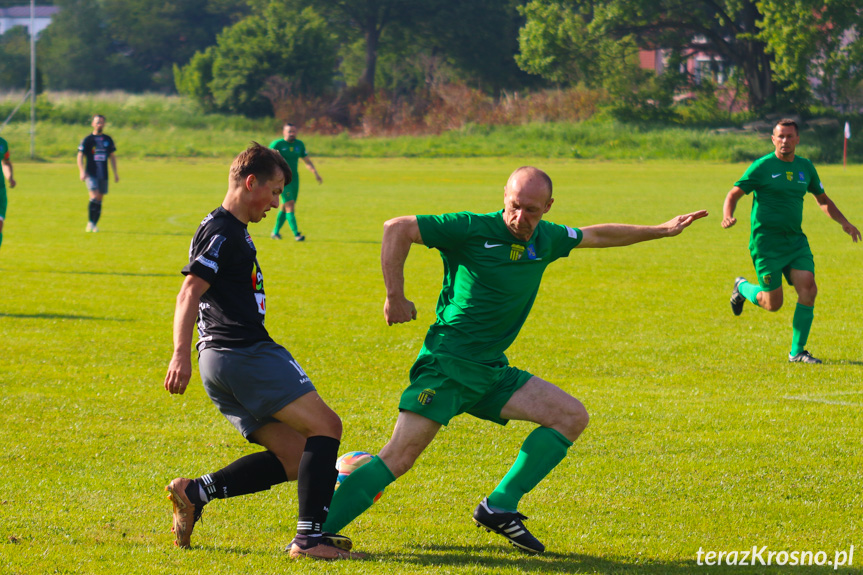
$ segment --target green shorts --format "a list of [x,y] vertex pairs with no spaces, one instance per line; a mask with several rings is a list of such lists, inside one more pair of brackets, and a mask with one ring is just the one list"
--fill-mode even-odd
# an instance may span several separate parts
[[281,203],[283,204],[289,201],[296,201],[298,196],[298,182],[293,182],[284,187],[283,191],[280,195]]
[[793,285],[790,275],[790,269],[814,272],[814,260],[806,236],[800,236],[789,240],[782,245],[771,244],[770,249],[750,247],[752,260],[757,274],[759,284],[764,290],[769,291],[781,288],[783,274],[788,285]]
[[[5,220],[7,208],[8,201],[7,200],[7,194],[5,184],[5,182],[0,181],[0,220]],[[1,174],[0,178],[2,178]]]
[[413,412],[444,425],[460,413],[468,413],[478,418],[504,425],[509,421],[500,417],[501,410],[516,391],[526,384],[533,374],[510,366],[504,361],[491,364],[479,363],[446,355],[432,355],[424,347],[410,371],[410,386],[403,392],[398,409]]

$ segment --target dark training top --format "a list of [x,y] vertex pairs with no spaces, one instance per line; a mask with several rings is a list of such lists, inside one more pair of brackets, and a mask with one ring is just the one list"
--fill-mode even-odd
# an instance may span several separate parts
[[192,274],[208,282],[210,287],[201,298],[197,323],[199,338],[197,349],[216,347],[241,348],[263,341],[272,341],[264,325],[266,306],[262,272],[256,258],[256,249],[245,225],[223,207],[219,207],[204,218],[192,239],[189,255],[189,263],[181,270],[184,275]]
[[110,136],[103,134],[97,135],[91,134],[84,138],[78,148],[78,151],[83,153],[86,160],[86,172],[90,177],[102,180],[108,180],[108,159],[111,153],[115,152],[116,148],[113,141]]

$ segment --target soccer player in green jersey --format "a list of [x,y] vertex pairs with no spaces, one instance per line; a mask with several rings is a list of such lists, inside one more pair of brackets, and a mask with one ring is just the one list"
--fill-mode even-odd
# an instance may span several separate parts
[[2,234],[6,213],[8,201],[5,183],[5,179],[9,179],[9,187],[14,188],[16,184],[13,173],[13,167],[10,159],[10,155],[7,141],[0,137],[0,165],[2,165],[2,171],[5,178],[0,176],[0,246],[2,246],[3,234]]
[[814,316],[813,312],[817,289],[814,277],[814,262],[807,238],[801,229],[803,201],[807,193],[812,193],[822,211],[841,225],[843,230],[857,243],[861,236],[857,228],[849,222],[827,195],[812,162],[794,154],[800,137],[798,127],[794,120],[782,119],[775,125],[772,136],[775,151],[753,162],[728,193],[724,201],[722,227],[728,229],[737,223],[734,212],[738,202],[743,196],[752,193],[750,253],[755,267],[758,283],[750,283],[740,276],[735,280],[731,298],[732,311],[736,316],[741,314],[746,300],[768,311],[778,311],[783,303],[782,275],[796,289],[798,300],[792,322],[793,333],[789,361],[814,364],[823,363],[805,349]]
[[372,461],[352,472],[336,490],[325,525],[327,531],[344,527],[371,505],[376,494],[409,470],[443,425],[462,412],[502,425],[509,420],[526,420],[540,425],[526,438],[514,464],[495,490],[479,504],[473,516],[475,523],[504,536],[517,547],[530,553],[544,552],[545,546],[527,531],[517,507],[521,498],[553,470],[588,424],[588,414],[581,402],[555,385],[528,372],[509,365],[505,352],[518,334],[533,305],[545,267],[559,258],[567,257],[573,248],[594,248],[618,246],[678,235],[694,221],[707,215],[706,210],[679,216],[659,226],[607,224],[576,228],[553,224],[542,219],[552,206],[552,183],[547,174],[533,167],[521,167],[511,175],[504,189],[504,210],[486,214],[464,212],[430,216],[404,216],[387,221],[384,227],[381,256],[386,293],[384,316],[389,325],[408,322],[417,318],[417,310],[404,294],[404,266],[412,243],[438,249],[444,264],[443,285],[436,308],[436,321],[430,327],[410,374],[410,384],[401,396],[397,421],[391,439]]
[[296,138],[297,130],[293,124],[285,122],[283,129],[283,138],[275,140],[268,146],[278,151],[288,163],[292,171],[293,177],[292,181],[286,185],[280,198],[281,202],[271,237],[275,239],[282,239],[280,231],[287,220],[296,241],[305,241],[305,236],[299,231],[295,215],[295,207],[298,196],[299,187],[298,160],[302,159],[306,166],[315,176],[318,184],[322,184],[322,178],[309,158],[304,143]]

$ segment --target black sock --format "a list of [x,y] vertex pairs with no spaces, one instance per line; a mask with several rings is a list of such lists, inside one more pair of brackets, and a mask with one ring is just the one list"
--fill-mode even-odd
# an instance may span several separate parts
[[89,221],[96,225],[100,217],[102,204],[101,202],[94,199],[91,199],[88,206],[89,217]]
[[208,499],[233,497],[268,490],[274,485],[286,482],[288,479],[283,466],[278,458],[271,451],[264,451],[240,458],[219,471],[205,475],[193,482],[203,488]]
[[317,534],[321,532],[321,527],[326,519],[328,510],[333,494],[336,479],[338,474],[335,468],[335,463],[338,457],[339,439],[323,436],[314,436],[307,439],[304,452],[299,464],[298,477],[298,493],[299,507],[297,533],[303,535]]

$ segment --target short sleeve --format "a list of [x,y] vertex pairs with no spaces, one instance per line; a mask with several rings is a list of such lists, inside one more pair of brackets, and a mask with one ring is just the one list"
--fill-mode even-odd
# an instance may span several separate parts
[[564,225],[549,223],[551,239],[552,237],[553,247],[552,252],[554,259],[562,257],[567,257],[572,249],[576,248],[581,242],[583,238],[583,233],[581,229]]
[[758,173],[758,169],[760,166],[760,162],[755,162],[749,166],[743,176],[733,185],[743,190],[747,195],[759,187]]
[[107,156],[116,151],[116,147],[114,142],[112,138],[109,138],[106,152]]
[[815,195],[819,195],[825,192],[822,182],[813,164],[810,161],[811,177],[807,190],[811,193]]
[[439,215],[420,215],[416,216],[423,244],[430,248],[445,250],[462,245],[468,236],[473,216],[470,212],[459,212]]
[[87,147],[87,143],[89,136],[87,137],[83,138],[78,147],[78,152],[85,152]]
[[183,268],[182,272],[185,276],[190,273],[201,278],[211,284],[215,283],[221,266],[230,258],[230,245],[225,236],[218,233],[209,233],[205,232],[197,235],[193,239],[190,248],[190,263]]

